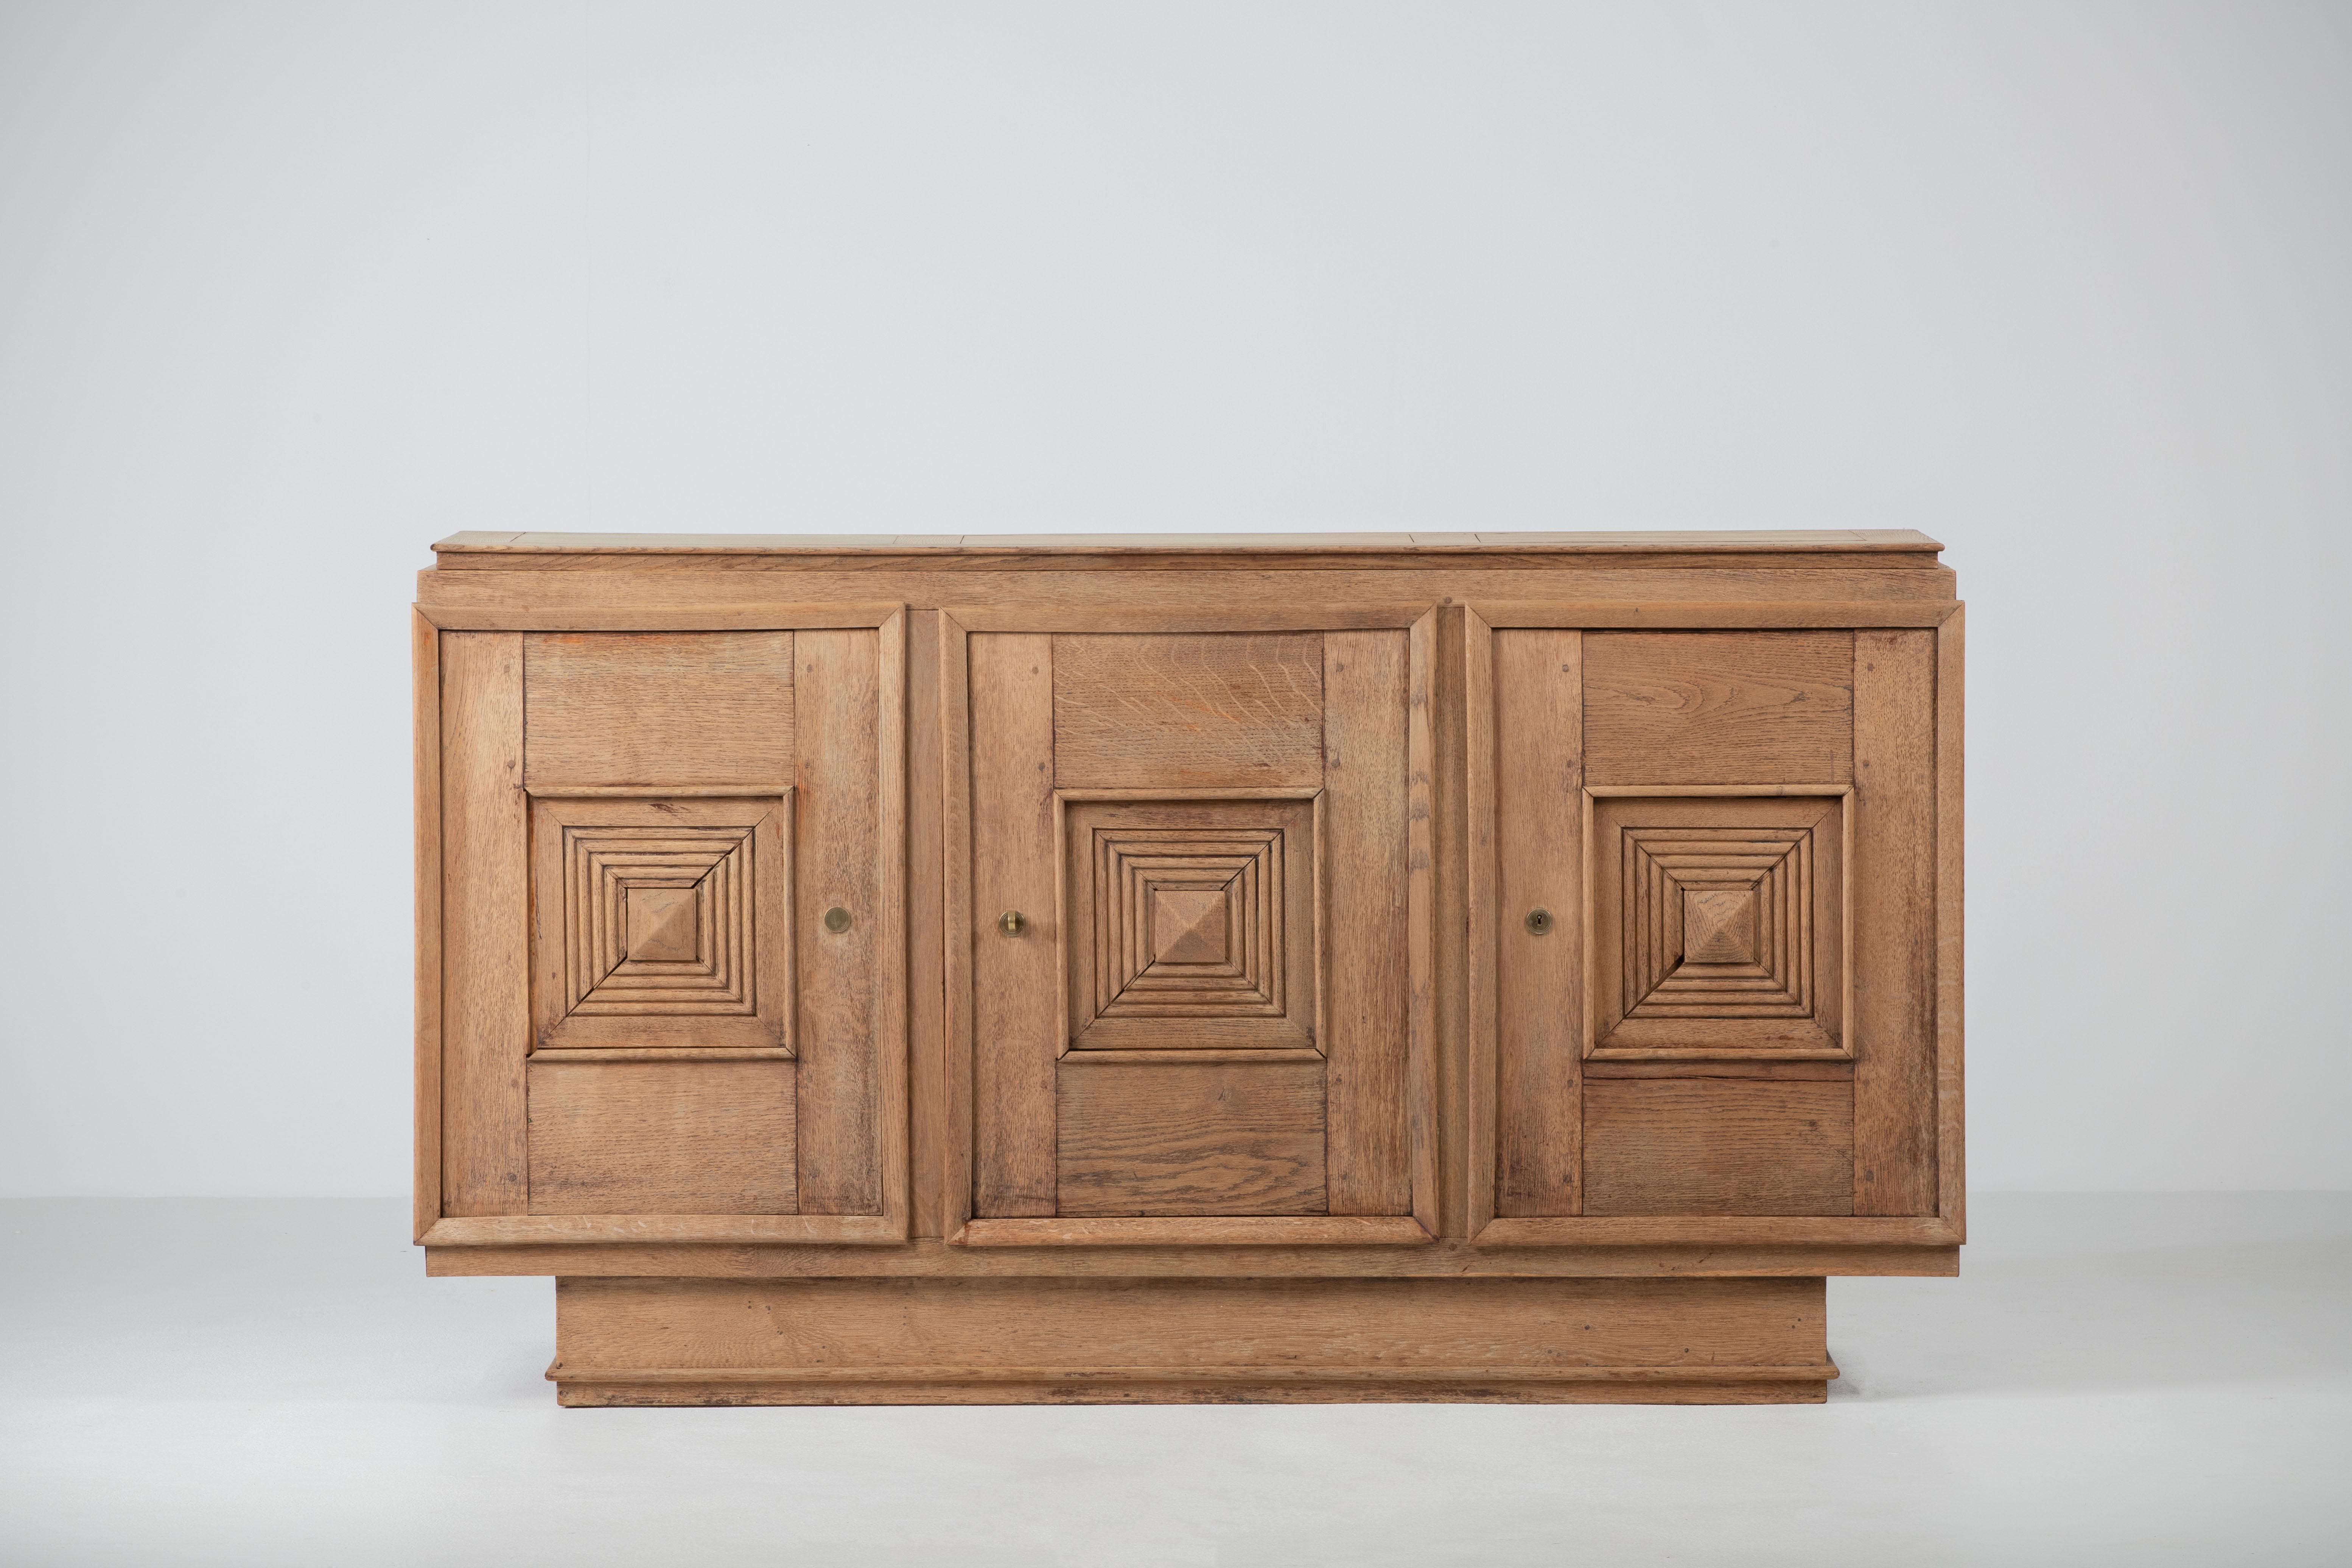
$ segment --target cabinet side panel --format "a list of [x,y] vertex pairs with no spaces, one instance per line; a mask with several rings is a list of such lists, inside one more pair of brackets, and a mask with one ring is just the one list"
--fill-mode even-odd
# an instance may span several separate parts
[[530,1062],[530,1207],[532,1214],[664,1215],[789,1214],[795,1209],[793,1065],[789,1061],[576,1062],[542,1052]]
[[415,841],[414,846],[415,914],[413,1235],[419,1239],[442,1213],[442,991],[441,703],[440,633],[420,611],[412,611]]
[[[1053,639],[1049,635],[973,634],[968,640],[972,857],[970,928],[959,936],[971,943],[975,1214],[992,1217],[1046,1216],[1055,1213],[1055,1063],[1059,1045],[1058,903],[1055,881]],[[1002,913],[1020,910],[1024,923],[1016,935],[997,929]]]
[[[797,715],[795,908],[796,969],[799,984],[799,1203],[804,1213],[871,1215],[881,1212],[881,1037],[876,1005],[877,968],[886,915],[876,884],[880,788],[878,642],[872,630],[827,630],[795,634]],[[836,906],[849,913],[848,930],[828,931],[824,916]]]
[[1592,1081],[1586,1084],[1586,1215],[1845,1215],[1853,1213],[1853,1108],[1851,1086],[1838,1082],[1692,1079]]
[[1915,1215],[1937,1213],[1936,952],[1936,633],[1898,629],[1856,633],[1854,960],[1856,1140],[1854,1178],[1855,1212],[1880,1215]]
[[[1581,851],[1581,634],[1572,630],[1505,630],[1495,633],[1495,799],[1497,899],[1496,913],[1497,1117],[1496,1213],[1504,1216],[1571,1215],[1580,1212],[1581,1096],[1580,1058],[1582,905],[1579,889]],[[1530,930],[1528,917],[1538,908],[1550,916],[1546,930]]]
[[1585,637],[1584,736],[1588,781],[1594,785],[1790,784],[1843,784],[1853,777],[1853,643],[1850,631],[1736,631],[1594,632]]
[[528,1208],[524,1065],[530,1043],[528,826],[523,770],[523,637],[517,633],[444,633],[441,690],[443,983],[443,1214],[451,1216],[520,1215]]
[[1066,1216],[1307,1215],[1326,1212],[1323,1069],[1310,1063],[1112,1063],[1064,1066],[1058,1076],[1058,1213]]
[[1407,916],[1409,644],[1406,633],[1374,631],[1325,635],[1325,815],[1329,844],[1326,910],[1329,1212],[1336,1215],[1399,1215],[1412,1212],[1407,1092],[1411,994]]

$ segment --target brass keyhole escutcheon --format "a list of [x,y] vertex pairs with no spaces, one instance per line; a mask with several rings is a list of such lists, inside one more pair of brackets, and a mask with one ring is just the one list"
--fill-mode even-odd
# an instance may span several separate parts
[[844,907],[835,906],[827,910],[823,916],[823,923],[826,931],[837,934],[847,931],[853,923],[851,914]]
[[1027,921],[1020,910],[1005,910],[999,918],[997,922],[1002,931],[1008,936],[1018,936],[1024,928]]
[[1526,928],[1531,934],[1541,935],[1548,933],[1555,923],[1554,916],[1547,910],[1539,907],[1531,910],[1525,918]]

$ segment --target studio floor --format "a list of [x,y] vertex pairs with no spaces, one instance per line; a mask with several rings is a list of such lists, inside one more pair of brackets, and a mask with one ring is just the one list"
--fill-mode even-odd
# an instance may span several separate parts
[[425,1280],[400,1200],[49,1200],[0,1204],[7,1247],[0,1315],[0,1562],[17,1568],[89,1564],[1373,1564],[1659,1563],[2345,1564],[2352,1552],[2352,1194],[1978,1195],[1959,1279],[1833,1279],[1830,1345],[1844,1373],[1824,1407],[1409,1406],[561,1410],[541,1373],[551,1354],[552,1285],[543,1279]]

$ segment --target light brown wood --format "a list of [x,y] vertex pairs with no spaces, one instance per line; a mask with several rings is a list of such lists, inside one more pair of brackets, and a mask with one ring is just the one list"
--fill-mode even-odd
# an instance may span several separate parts
[[[1442,649],[1459,649],[1459,627],[1442,645],[1438,635],[1443,611],[1434,607],[1415,619],[1408,632],[1407,790],[1407,974],[1411,1007],[1404,1096],[1412,1213],[1433,1237],[1446,1228],[1448,1210],[1438,1175],[1444,1115],[1437,1087],[1442,1063],[1454,1059],[1443,1026],[1453,1022],[1452,1010],[1441,1008],[1437,993],[1451,973],[1454,996],[1460,994],[1460,922],[1448,921],[1440,936],[1438,861],[1442,853],[1449,868],[1458,861],[1458,836],[1441,844],[1439,833],[1437,691],[1448,673],[1441,669]],[[1446,765],[1458,768],[1462,737],[1456,730],[1446,734]],[[1444,792],[1448,800],[1459,799],[1460,780],[1454,776]],[[1459,1229],[1462,1216],[1454,1211],[1452,1223]],[[1459,669],[1450,676],[1458,688]]]
[[[1584,983],[1588,996],[1585,1055],[1594,1060],[1842,1058],[1853,1053],[1845,1020],[1853,1011],[1848,866],[1853,817],[1848,787],[1782,785],[1765,790],[1661,785],[1647,793],[1587,790]],[[1719,927],[1705,911],[1717,900],[1737,912],[1732,924]],[[1737,931],[1728,951],[1709,951],[1704,944]]]
[[1191,1247],[1310,1246],[1373,1247],[1427,1245],[1435,1238],[1412,1216],[1351,1216],[1309,1217],[1214,1215],[1209,1216],[1091,1217],[1072,1216],[1045,1219],[974,1219],[952,1240],[970,1247]]
[[1055,638],[1054,763],[1055,784],[1064,789],[1250,784],[1313,787],[1322,782],[1322,651],[1318,636],[1295,633],[1260,636],[1114,635],[1061,636]]
[[1013,555],[1050,564],[1071,554],[1111,554],[1129,561],[1175,552],[1225,554],[1253,552],[1318,556],[1382,552],[1418,561],[1446,550],[1484,553],[1496,548],[1558,552],[1683,556],[1702,551],[1736,554],[1820,552],[1919,555],[1929,565],[1943,545],[1914,530],[1807,530],[1803,531],[1654,531],[1432,532],[965,535],[832,535],[460,531],[431,546],[450,565],[472,570],[495,569],[519,557],[551,554],[569,563],[603,567],[612,556],[668,558],[835,555],[862,563],[877,555],[962,556]]
[[[1413,535],[1207,541],[461,539],[418,581],[418,1227],[431,1273],[879,1283],[1329,1283],[1814,1281],[1829,1274],[1950,1274],[1964,1229],[1960,1112],[1959,609],[1932,541],[1831,531],[1804,535],[1598,539]],[[1382,1358],[1330,1370],[1246,1353],[1208,1371],[1128,1357],[972,1359],[913,1348],[878,1363],[701,1367],[616,1356],[559,1384],[565,1404],[1381,1398],[1743,1400],[1818,1396],[1822,1361],[1755,1356],[1733,1368],[1571,1370],[1495,1358],[1474,1378]],[[835,819],[792,822],[790,902],[773,921],[728,901],[783,856],[725,863],[687,832],[753,809],[801,816],[825,790]],[[742,1024],[733,955],[789,925],[793,942],[747,994],[789,1000],[775,1043],[714,1044],[709,1017]],[[1819,834],[1783,881],[1723,847],[1810,811]],[[1904,1009],[1890,1040],[1845,994],[1899,952]],[[531,826],[647,835],[567,862]],[[1623,1006],[1595,1034],[1587,967],[1607,945]],[[1610,941],[1587,919],[1601,862],[1621,896]],[[1890,1199],[1874,1150],[1895,1150],[1905,1192]],[[817,859],[849,872],[841,892],[810,887]],[[804,653],[835,671],[830,718]],[[838,1213],[708,1212],[792,1202]],[[1871,834],[1900,816],[1896,861]]]
[[1841,1082],[1682,1079],[1678,1080],[1593,1080],[1585,1085],[1584,1213],[1589,1215],[1838,1215],[1853,1214],[1853,1089]]
[[1853,633],[1840,631],[1597,632],[1585,638],[1584,733],[1587,779],[1593,784],[1720,784],[1756,779],[1844,784],[1853,778]]
[[[964,931],[972,956],[971,995],[974,1146],[972,1213],[992,1216],[1047,1215],[1055,1212],[1055,1068],[1059,1022],[1053,752],[1053,639],[1042,635],[986,633],[969,638],[971,841],[970,910]],[[999,917],[1018,910],[1026,922],[1016,935],[999,930]]]
[[419,1240],[442,1210],[442,968],[441,715],[439,633],[420,613],[412,613],[415,941],[414,984],[415,1071],[413,1110],[414,1148],[413,1237]]
[[[531,799],[534,1049],[793,1049],[793,999],[797,993],[791,901],[794,856],[793,786],[771,784],[709,796],[646,789],[542,795]],[[649,893],[667,919],[648,928],[642,917]],[[673,945],[649,945],[647,938],[672,939]]]
[[[1582,1110],[1581,1053],[1583,906],[1578,885],[1582,865],[1582,634],[1577,630],[1515,629],[1495,633],[1491,694],[1474,711],[1491,712],[1492,847],[1486,860],[1496,891],[1488,907],[1493,972],[1492,1077],[1497,1131],[1490,1193],[1494,1214],[1571,1215],[1580,1211]],[[1547,930],[1531,931],[1527,921],[1538,910],[1550,916]]]
[[530,900],[526,799],[523,790],[523,638],[505,633],[453,633],[442,635],[441,756],[442,1107],[442,1213],[453,1215],[520,1215],[527,1206],[525,1061],[530,1033],[527,939]]
[[1159,1400],[1198,1380],[1244,1398],[1254,1386],[1398,1388],[1392,1398],[1465,1397],[1490,1384],[1781,1385],[1784,1398],[1812,1398],[1835,1370],[1826,1354],[1822,1283],[1798,1279],[1154,1280],[1024,1279],[636,1280],[573,1279],[559,1284],[559,1352],[550,1378],[608,1389],[709,1384],[789,1398],[864,1383],[982,1385],[1000,1397],[1086,1397],[1089,1393]]
[[1320,1063],[1152,1062],[1061,1072],[1057,1079],[1057,1213],[1071,1217],[1306,1215],[1326,1213],[1323,1068]]
[[793,1068],[789,1062],[574,1062],[543,1052],[530,1064],[530,1204],[533,1215],[681,1214],[686,1215],[791,1214],[795,1208]]
[[[478,1248],[535,1248],[568,1246],[611,1247],[657,1246],[899,1247],[908,1242],[903,1225],[887,1216],[796,1215],[535,1215],[442,1218],[430,1227],[423,1242],[430,1248],[452,1252]],[[533,1251],[530,1255],[547,1261],[552,1255]]]
[[1957,606],[1937,633],[1937,1214],[1965,1236],[1964,1093],[1963,1045],[1965,998],[1964,972],[1964,611]]
[[1099,800],[1056,791],[1056,971],[1061,976],[1055,1040],[1058,1053],[1221,1050],[1316,1051],[1322,1035],[1318,947],[1318,805],[1315,794],[1258,789],[1246,797]]
[[940,699],[940,626],[937,612],[916,612],[908,617],[906,700],[908,810],[906,856],[907,1035],[912,1235],[934,1238],[946,1233],[944,1172],[950,1145],[946,1085],[944,814],[936,807],[942,798],[942,737]]
[[599,785],[759,784],[790,777],[794,752],[793,634],[787,632],[689,632],[670,634],[577,633],[535,635],[524,638],[527,725],[525,783],[532,786]]
[[1411,1212],[1407,1091],[1412,1024],[1408,856],[1410,647],[1402,633],[1328,633],[1324,640],[1326,891],[1328,993],[1328,1026],[1330,1210],[1337,1215],[1392,1215]]
[[[904,940],[897,890],[886,904],[880,884],[883,858],[879,801],[900,784],[896,762],[887,778],[882,763],[879,634],[874,630],[829,630],[795,633],[797,724],[793,934],[797,974],[799,1085],[798,1192],[801,1209],[810,1214],[880,1214],[884,1207],[882,1161],[887,1019],[881,1010],[880,991]],[[824,916],[835,908],[849,913],[847,931],[828,930]]]
[[562,607],[556,602],[496,607],[428,599],[419,602],[419,611],[444,630],[497,629],[562,633],[748,633],[806,627],[876,626],[902,607],[896,603],[815,605],[772,602],[772,597],[752,601],[701,598],[685,603],[651,602],[641,594],[629,604]]
[[[1509,1247],[1457,1239],[1407,1245],[998,1245],[919,1239],[898,1246],[877,1220],[806,1215],[808,1226],[871,1227],[887,1245],[849,1245],[802,1237],[789,1246],[766,1227],[751,1242],[541,1240],[533,1245],[447,1240],[440,1231],[426,1252],[427,1272],[436,1277],[513,1276],[727,1278],[926,1277],[1259,1278],[1781,1278],[1883,1275],[1948,1278],[1958,1273],[1958,1248],[1896,1238],[1876,1245],[1781,1244],[1746,1236],[1737,1244],[1559,1245],[1542,1239]],[[1192,1226],[1205,1221],[974,1221],[984,1231],[1065,1226]],[[1397,1219],[1230,1221],[1234,1225],[1395,1227],[1406,1243],[1423,1232]],[[1640,1220],[1510,1220],[1494,1222],[1503,1229],[1640,1225]],[[803,1221],[715,1217],[694,1220],[695,1225],[764,1227]],[[531,1220],[464,1220],[440,1224],[466,1227],[540,1224]],[[1771,1222],[1676,1218],[1658,1224],[1744,1226]],[[1914,1221],[1844,1221],[1865,1227]],[[642,1216],[617,1216],[613,1224],[642,1224]]]
[[1921,1215],[1937,1212],[1936,1026],[1937,947],[1935,633],[1925,631],[1862,631],[1855,636],[1858,901],[1855,914],[1856,1033],[1854,1205],[1857,1213]]

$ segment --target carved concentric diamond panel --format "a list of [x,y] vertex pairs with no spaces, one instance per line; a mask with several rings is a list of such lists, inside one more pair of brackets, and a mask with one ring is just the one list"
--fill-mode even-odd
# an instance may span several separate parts
[[1594,1024],[1589,1054],[1596,1058],[1750,1057],[1837,1057],[1849,1054],[1843,1029],[1843,798],[1826,797],[1602,797],[1595,802],[1591,931]]
[[1079,1049],[1308,1048],[1315,1045],[1315,854],[1312,799],[1196,800],[1160,802],[1063,800],[1067,1047]]
[[790,790],[770,795],[706,798],[551,796],[533,799],[534,1008],[538,1047],[789,1047],[792,1002],[789,931]]

